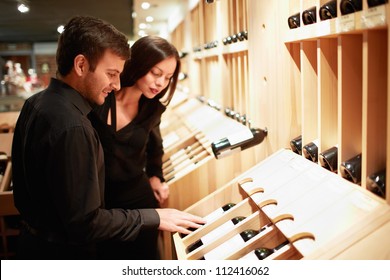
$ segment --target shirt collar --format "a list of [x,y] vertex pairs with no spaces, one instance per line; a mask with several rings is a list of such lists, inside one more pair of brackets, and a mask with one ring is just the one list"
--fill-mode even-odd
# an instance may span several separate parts
[[61,95],[64,98],[73,104],[83,115],[87,115],[92,109],[91,105],[90,104],[80,93],[70,86],[60,80],[53,78],[52,77],[48,88],[54,92]]

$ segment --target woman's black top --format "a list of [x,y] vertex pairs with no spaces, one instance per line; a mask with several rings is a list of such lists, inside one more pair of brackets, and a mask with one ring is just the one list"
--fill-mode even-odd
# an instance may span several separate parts
[[[94,127],[97,131],[101,140],[104,151],[106,176],[105,200],[107,208],[116,208],[120,207],[129,209],[146,208],[157,208],[158,204],[155,198],[149,182],[149,177],[156,176],[164,181],[162,173],[162,160],[163,150],[162,139],[159,127],[161,120],[161,116],[166,108],[159,100],[148,99],[143,96],[140,98],[138,114],[131,122],[119,130],[116,130],[116,105],[114,91],[107,96],[104,104],[94,109],[90,116],[91,121]],[[111,108],[111,125],[107,124],[108,113]]]

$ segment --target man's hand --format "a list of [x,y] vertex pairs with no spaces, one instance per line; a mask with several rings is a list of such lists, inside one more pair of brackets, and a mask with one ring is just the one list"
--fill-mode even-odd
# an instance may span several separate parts
[[160,217],[160,224],[158,229],[160,230],[172,232],[177,232],[185,234],[189,234],[192,232],[187,228],[198,228],[205,224],[206,220],[202,218],[176,209],[166,208],[160,209],[156,209]]

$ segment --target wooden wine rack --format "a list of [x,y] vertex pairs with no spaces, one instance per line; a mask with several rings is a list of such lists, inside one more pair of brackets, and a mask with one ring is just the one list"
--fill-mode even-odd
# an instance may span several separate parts
[[[15,248],[10,247],[10,239],[16,239],[19,232],[18,228],[11,227],[7,224],[6,220],[8,216],[17,216],[20,214],[15,207],[14,204],[13,192],[11,188],[12,176],[11,148],[12,145],[13,133],[0,133],[0,151],[1,151],[8,155],[8,163],[6,168],[5,173],[0,183],[0,230],[1,242],[0,257],[3,259],[12,258],[15,254]],[[14,127],[14,122],[10,122],[10,119],[7,119],[7,123],[11,123],[11,127]]]
[[[168,140],[169,145],[164,144],[163,171],[164,177],[169,186],[170,190],[169,198],[162,206],[183,210],[210,194],[231,180],[243,171],[242,166],[234,163],[240,161],[241,154],[239,153],[220,159],[216,159],[211,149],[211,143],[215,141],[237,132],[250,129],[248,127],[228,117],[222,112],[210,107],[205,100],[202,101],[198,98],[189,98],[179,105],[169,109],[168,115],[163,115],[164,130],[162,130],[163,143],[174,135],[175,141]],[[173,259],[172,253],[173,249],[171,245],[171,234],[163,232],[163,259]]]
[[369,9],[365,0],[361,11],[342,16],[339,9],[340,1],[337,1],[338,17],[320,22],[318,14],[319,7],[328,1],[291,1],[289,12],[291,14],[302,11],[312,6],[317,6],[317,23],[305,26],[301,21],[301,27],[286,31],[284,41],[291,54],[291,63],[295,65],[291,70],[292,75],[296,77],[296,87],[292,90],[302,98],[302,125],[298,134],[302,134],[302,146],[315,139],[319,140],[318,149],[319,153],[337,145],[338,149],[338,168],[345,161],[359,154],[362,154],[361,184],[364,189],[367,185],[366,177],[385,168],[390,157],[387,146],[388,136],[388,72],[388,5],[381,5]]
[[[167,116],[164,116],[164,122],[169,124],[162,129],[163,143],[174,135],[176,141],[169,140],[170,145],[164,145],[163,170],[164,177],[170,187],[170,196],[164,207],[171,207],[183,210],[231,180],[243,171],[231,163],[238,159],[239,155],[228,157],[224,159],[216,159],[211,149],[211,143],[215,141],[237,132],[250,129],[249,128],[234,120],[228,117],[222,112],[210,107],[205,101],[201,101],[197,98],[190,98],[171,110]],[[232,172],[218,172],[219,168],[227,168]],[[187,187],[189,185],[193,186],[191,188]]]
[[[363,188],[349,182],[298,155],[287,149],[282,149],[269,157],[216,191],[185,210],[196,215],[205,216],[226,203],[233,202],[235,206],[192,233],[184,237],[177,233],[173,236],[178,259],[199,259],[205,256],[236,235],[246,229],[259,229],[268,224],[267,228],[240,247],[234,248],[224,255],[220,255],[220,259],[242,259],[259,247],[273,248],[288,240],[288,244],[269,256],[268,259],[390,259],[390,238],[375,239],[379,236],[386,236],[390,223],[390,206],[384,201]],[[215,239],[191,252],[186,252],[187,247],[223,224],[236,216],[245,216],[246,219],[226,230],[217,234]]]
[[[185,62],[190,75],[188,83],[191,92],[199,92],[225,106],[247,114],[254,123],[267,127],[269,131],[266,144],[254,149],[254,154],[242,156],[241,165],[249,162],[253,165],[279,150],[288,147],[291,140],[301,134],[303,146],[318,139],[318,154],[334,146],[338,147],[338,167],[345,161],[357,155],[362,154],[361,186],[367,189],[367,177],[381,170],[386,170],[386,186],[390,181],[389,165],[390,159],[390,116],[389,112],[390,48],[388,31],[390,10],[390,3],[369,8],[366,0],[362,0],[362,10],[348,15],[340,15],[341,0],[337,0],[337,17],[321,21],[319,15],[320,7],[330,0],[283,0],[271,1],[247,0],[227,0],[206,4],[203,0],[191,7],[185,19],[172,33],[172,38],[177,46],[191,51]],[[313,7],[317,8],[317,22],[305,26],[302,22],[299,28],[289,29],[287,19],[292,15]],[[228,45],[222,45],[222,38],[244,29],[248,30],[249,40]],[[204,44],[216,40],[220,43],[216,48],[204,49]],[[390,192],[387,190],[386,202],[390,205]],[[200,51],[191,49],[200,45]]]

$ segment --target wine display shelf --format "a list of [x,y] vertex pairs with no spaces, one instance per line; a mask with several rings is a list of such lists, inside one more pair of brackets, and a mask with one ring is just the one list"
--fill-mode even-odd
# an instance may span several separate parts
[[[163,164],[163,175],[170,187],[170,195],[165,206],[172,207],[183,210],[205,196],[216,190],[217,186],[222,186],[244,170],[238,168],[232,163],[240,157],[239,153],[222,159],[216,159],[211,149],[211,143],[232,134],[249,130],[248,127],[228,117],[223,113],[208,105],[208,101],[201,98],[189,98],[177,106],[170,109],[167,115],[163,115],[162,123],[164,126],[162,133],[164,149]],[[221,169],[230,171],[228,172],[217,172]],[[189,188],[188,185],[194,186]]]
[[[189,98],[177,106],[167,108],[167,114],[163,114],[161,134],[162,133],[164,149],[163,164],[163,173],[170,190],[169,198],[162,206],[183,210],[213,192],[220,186],[222,186],[231,180],[237,175],[244,171],[243,166],[235,164],[240,161],[241,154],[250,153],[251,148],[241,153],[236,153],[221,159],[216,159],[211,148],[211,143],[232,134],[249,130],[248,127],[226,116],[225,114],[210,106],[206,99],[198,98]],[[173,259],[173,249],[172,245],[171,234],[167,233],[163,233],[163,259]]]
[[[249,162],[252,166],[282,148],[287,148],[292,139],[301,135],[303,146],[318,139],[318,154],[334,146],[338,147],[337,172],[340,176],[341,163],[362,153],[361,186],[367,188],[367,177],[386,168],[386,186],[389,181],[390,142],[389,83],[389,40],[388,31],[390,4],[385,4],[369,8],[366,0],[362,0],[362,10],[348,15],[341,15],[339,7],[342,0],[337,0],[338,17],[321,21],[318,9],[330,0],[282,0],[272,1],[250,0],[225,0],[208,4],[200,0],[190,7],[185,18],[171,34],[174,42],[178,47],[190,50],[184,61],[190,77],[186,82],[191,92],[200,93],[226,107],[230,107],[239,112],[245,112],[256,126],[268,127],[269,132],[266,143],[254,149],[254,153],[242,157],[241,164]],[[316,6],[317,23],[304,25],[301,17],[301,27],[289,30],[288,19],[291,15],[305,11]],[[242,30],[248,30],[249,40],[228,45],[220,45],[221,39]],[[204,44],[216,40],[220,43],[216,47],[204,49]],[[390,205],[390,195],[387,191],[386,201]]]
[[[365,31],[387,29],[388,23],[388,9],[386,4],[379,5],[371,8],[367,6],[367,1],[363,0],[362,3],[362,10],[353,13],[342,15],[340,11],[340,6],[341,0],[337,0],[337,17],[325,20],[320,19],[319,11],[321,6],[330,1],[328,0],[320,0],[303,1],[295,0],[290,2],[290,15],[297,13],[300,13],[301,17],[300,27],[291,29],[285,34],[284,42],[299,42],[307,40],[312,40],[316,38],[337,38],[337,36],[344,34],[363,34]],[[302,15],[303,11],[314,6],[316,7],[316,16],[317,20],[315,23],[306,25],[302,22]]]
[[[388,237],[390,222],[390,205],[370,192],[328,171],[287,149],[282,149],[267,158],[216,191],[185,210],[187,212],[205,217],[220,207],[228,203],[235,203],[235,206],[208,221],[204,226],[183,237],[178,233],[173,234],[173,238],[178,259],[194,260],[213,256],[209,259],[253,259],[255,248],[265,247],[272,249],[286,241],[285,245],[265,259],[390,259],[390,241]],[[265,228],[242,245],[237,246],[231,245],[227,251],[218,250],[236,235],[246,229],[258,229]],[[185,251],[190,245],[214,231],[214,238],[209,238],[208,242],[190,252]],[[224,227],[219,233],[217,229],[236,216],[246,216],[244,220],[229,228]],[[220,254],[210,254],[217,249]]]
[[[367,188],[368,184],[368,177],[383,170],[390,174],[386,167],[390,159],[388,111],[389,89],[388,79],[389,75],[389,60],[388,27],[389,5],[385,4],[369,8],[366,1],[362,1],[362,10],[346,15],[340,15],[340,0],[337,1],[338,17],[327,20],[321,21],[319,15],[319,8],[329,1],[320,1],[290,1],[289,14],[301,13],[312,6],[317,6],[317,22],[309,25],[303,25],[301,18],[301,26],[294,29],[286,30],[284,41],[290,54],[291,76],[295,81],[292,91],[300,98],[301,117],[299,131],[294,137],[300,134],[302,138],[302,146],[306,145],[313,141],[317,141],[318,154],[333,147],[337,147],[337,174],[342,175],[341,164],[360,154],[361,154],[361,170],[359,174],[362,180],[355,180],[358,185]],[[387,193],[386,201],[390,204],[390,195]],[[387,186],[390,178],[386,175],[387,181]]]
[[[188,54],[186,58],[182,61],[185,69],[189,74],[189,79],[185,82],[190,88],[192,92],[200,94],[207,98],[212,99],[223,106],[233,108],[236,112],[248,113],[249,103],[247,99],[248,87],[248,49],[249,45],[248,36],[248,0],[230,0],[228,1],[216,1],[212,4],[208,4],[204,1],[200,1],[194,5],[188,13],[187,20],[189,24],[185,21],[178,25],[171,35],[172,41],[178,48],[187,50]],[[225,38],[231,38],[230,43],[224,43]],[[238,36],[238,34],[244,34],[245,31],[247,36]],[[207,46],[211,43],[216,43],[211,47]]]

